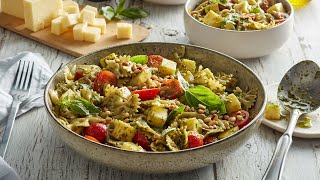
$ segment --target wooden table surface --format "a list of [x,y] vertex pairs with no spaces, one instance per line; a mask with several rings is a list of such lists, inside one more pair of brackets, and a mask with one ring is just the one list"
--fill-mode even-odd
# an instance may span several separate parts
[[[220,161],[207,167],[183,173],[158,175],[138,174],[112,169],[89,160],[77,154],[66,146],[54,133],[49,123],[45,108],[39,108],[19,117],[16,121],[8,148],[6,160],[17,172],[24,179],[61,179],[65,180],[82,179],[159,179],[179,179],[183,180],[188,179],[211,179],[220,180],[225,179],[256,180],[261,179],[268,165],[277,141],[282,134],[263,125],[259,128],[258,132],[247,141],[242,147]],[[305,59],[311,59],[320,64],[320,14],[320,0],[313,0],[306,7],[296,10],[294,30],[286,44],[279,50],[267,56],[259,58],[242,61],[252,69],[262,80],[266,85],[279,82],[286,71],[294,64]],[[183,6],[161,6],[145,3],[141,0],[131,0],[130,4],[143,7],[151,12],[150,16],[144,19],[134,21],[134,23],[142,24],[151,28],[151,35],[144,41],[178,42],[183,43],[190,43],[185,33],[183,22]],[[283,179],[288,180],[302,179],[309,180],[320,180],[320,139],[308,139],[294,138],[293,143],[289,151],[284,171]],[[19,52],[25,51],[40,52],[54,72],[62,62],[66,63],[74,59],[73,57],[34,41],[0,28],[0,59],[14,55]],[[100,6],[111,2],[95,3],[80,0],[79,3]]]

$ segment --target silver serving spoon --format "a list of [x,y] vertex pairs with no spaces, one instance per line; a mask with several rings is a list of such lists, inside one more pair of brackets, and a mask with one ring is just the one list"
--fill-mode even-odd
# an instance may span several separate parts
[[292,67],[285,75],[282,79],[280,83],[278,88],[278,92],[277,96],[281,105],[287,110],[290,111],[290,115],[291,117],[287,128],[284,134],[279,139],[274,153],[271,161],[266,172],[263,177],[263,179],[272,180],[280,179],[282,177],[282,173],[286,156],[289,149],[292,143],[292,134],[297,122],[299,117],[303,114],[308,113],[314,111],[319,108],[320,104],[320,68],[316,63],[312,61],[307,60],[299,63]]

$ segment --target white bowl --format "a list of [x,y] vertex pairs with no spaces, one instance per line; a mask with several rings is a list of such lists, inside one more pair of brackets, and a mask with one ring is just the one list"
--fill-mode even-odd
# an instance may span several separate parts
[[243,59],[260,57],[269,54],[274,51],[280,48],[288,39],[293,28],[294,17],[294,11],[292,5],[286,0],[277,0],[282,3],[287,11],[290,12],[289,17],[282,23],[272,28],[264,30],[244,31],[228,30],[212,27],[200,22],[194,18],[189,14],[189,10],[193,10],[196,6],[201,0],[188,0],[185,5],[184,16],[184,24],[187,35],[192,43],[197,45],[202,46],[225,53],[236,58]]
[[187,0],[143,0],[146,2],[154,3],[158,4],[167,5],[180,5],[186,3]]

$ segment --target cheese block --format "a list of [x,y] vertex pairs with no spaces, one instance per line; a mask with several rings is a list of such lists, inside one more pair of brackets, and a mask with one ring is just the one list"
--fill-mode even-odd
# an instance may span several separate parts
[[79,22],[79,14],[69,14],[64,16],[63,15],[62,22],[62,26],[63,28],[67,28],[76,24]]
[[52,33],[56,35],[60,35],[65,32],[68,31],[68,28],[65,28],[62,26],[62,22],[63,16],[59,16],[58,18],[52,20],[51,23],[51,33]]
[[85,22],[91,24],[95,23],[94,22],[94,21],[96,14],[95,12],[85,9],[84,8],[81,12],[80,16],[80,20],[81,22]]
[[104,18],[95,18],[94,21],[94,23],[89,25],[92,25],[90,26],[96,27],[101,29],[101,34],[105,34],[106,32],[106,22]]
[[101,30],[100,28],[92,27],[86,27],[84,31],[84,37],[85,41],[90,42],[96,42],[100,39],[101,35]]
[[73,27],[73,34],[74,40],[76,40],[83,41],[84,39],[84,32],[87,26],[87,23],[80,23],[82,24],[78,24]]
[[127,39],[132,37],[132,24],[126,23],[117,23],[117,39]]
[[98,9],[95,7],[88,5],[86,5],[83,10],[88,10],[94,12],[96,14],[98,14]]
[[63,16],[68,15],[68,12],[64,11],[63,9],[59,9],[57,12],[56,16],[58,17],[59,16]]
[[24,19],[24,13],[23,0],[1,0],[1,6],[2,12],[19,18]]
[[79,6],[76,2],[70,1],[64,1],[63,4],[63,10],[69,13],[70,14],[75,14],[79,13]]
[[52,20],[57,17],[57,11],[62,8],[62,0],[24,0],[24,8],[25,26],[29,29],[35,32],[45,28],[51,25],[51,20]]

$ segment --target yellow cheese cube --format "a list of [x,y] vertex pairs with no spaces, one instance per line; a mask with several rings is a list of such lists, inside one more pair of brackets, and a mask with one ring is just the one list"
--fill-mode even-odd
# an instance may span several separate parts
[[23,0],[1,0],[1,8],[4,13],[14,16],[19,18],[24,19],[24,13]]
[[132,37],[132,24],[126,23],[117,23],[117,39],[127,39]]
[[76,40],[83,41],[84,39],[84,32],[87,26],[87,23],[80,23],[82,24],[78,24],[74,26],[73,30],[73,34],[74,40]]
[[95,20],[96,13],[93,12],[89,10],[84,9],[84,10],[81,11],[80,18],[81,22],[86,22],[90,24],[93,24],[94,22],[94,18]]
[[35,32],[45,28],[51,25],[51,20],[52,20],[57,17],[57,11],[62,8],[62,0],[24,0],[24,8],[25,26],[29,29]]
[[62,26],[65,28],[67,28],[76,24],[79,23],[79,14],[69,14],[65,16],[63,16],[62,21]]
[[90,26],[96,27],[101,29],[101,34],[105,34],[106,32],[106,22],[104,18],[95,18],[94,23],[89,25],[92,25]]
[[100,28],[92,27],[86,27],[84,33],[84,37],[85,41],[90,42],[96,42],[100,39],[101,35],[101,30]]
[[63,17],[61,16],[57,18],[52,20],[51,23],[51,33],[56,34],[54,35],[59,35],[67,31],[68,29],[63,27],[62,25],[62,21]]
[[78,5],[77,2],[70,0],[64,0],[63,2],[63,6],[74,5]]
[[88,10],[94,12],[96,14],[98,14],[98,12],[97,8],[89,5],[86,5],[83,10]]
[[68,15],[68,12],[64,11],[63,9],[59,9],[57,12],[56,16],[59,17],[59,16],[63,16]]
[[63,6],[63,10],[69,13],[70,14],[78,14],[79,12],[79,6],[77,5],[71,5],[69,6]]

